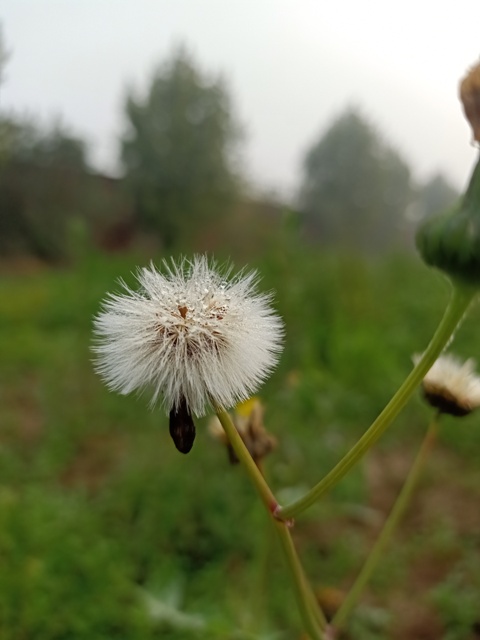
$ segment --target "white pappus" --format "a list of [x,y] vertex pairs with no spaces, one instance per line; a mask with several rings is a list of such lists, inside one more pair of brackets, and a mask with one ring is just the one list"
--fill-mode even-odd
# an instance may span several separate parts
[[192,415],[203,416],[209,406],[226,409],[250,397],[267,377],[277,363],[283,340],[283,322],[271,307],[272,294],[257,293],[257,272],[241,272],[233,277],[231,267],[221,270],[205,256],[196,256],[192,260],[182,259],[179,263],[163,261],[164,273],[160,272],[152,265],[137,272],[140,289],[136,292],[123,283],[124,293],[108,295],[94,321],[95,342],[94,346],[96,370],[110,388],[124,394],[147,388],[153,390],[152,403],[160,399],[170,416],[170,430],[178,433],[172,435],[184,449],[191,450],[195,431]]

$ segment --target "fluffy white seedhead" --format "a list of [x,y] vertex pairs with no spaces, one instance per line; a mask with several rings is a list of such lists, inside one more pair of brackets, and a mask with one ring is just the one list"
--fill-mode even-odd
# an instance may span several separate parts
[[223,274],[204,256],[197,256],[191,261],[184,259],[179,264],[163,262],[165,273],[161,273],[152,265],[138,271],[139,291],[132,291],[123,282],[124,294],[110,294],[94,321],[96,369],[111,389],[125,394],[145,388],[152,388],[154,402],[161,398],[166,411],[179,410],[184,402],[190,412],[200,416],[205,414],[207,406],[213,404],[225,409],[251,396],[275,366],[282,347],[283,323],[270,307],[271,295],[256,293],[256,272],[242,273],[233,278],[229,268]]
[[[466,415],[480,406],[480,378],[475,375],[475,363],[472,358],[464,362],[449,354],[439,357],[425,376],[422,384],[425,396],[430,403],[442,412],[457,416]],[[416,354],[413,359],[416,364],[419,360],[420,356]]]

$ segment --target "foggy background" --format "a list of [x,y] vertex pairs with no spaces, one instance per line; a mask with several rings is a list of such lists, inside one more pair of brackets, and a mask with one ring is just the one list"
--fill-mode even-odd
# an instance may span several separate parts
[[[107,293],[120,291],[120,280],[137,289],[137,268],[196,253],[258,270],[260,292],[274,291],[273,305],[285,322],[285,348],[276,371],[259,391],[271,455],[262,462],[266,477],[282,503],[302,494],[336,464],[368,428],[412,368],[412,355],[424,351],[450,297],[446,278],[422,264],[415,247],[416,228],[423,220],[456,204],[477,156],[457,95],[459,80],[479,56],[479,0],[405,2],[293,0],[4,0],[0,5],[0,511],[0,638],[7,640],[287,640],[304,638],[282,559],[263,511],[239,465],[232,465],[225,446],[210,437],[209,416],[198,418],[195,447],[187,457],[175,451],[162,407],[148,407],[148,394],[123,396],[107,391],[92,365],[92,321]],[[341,640],[474,640],[480,638],[480,504],[478,416],[474,413],[458,423],[446,416],[412,502],[346,629]],[[432,414],[418,392],[383,438],[312,511],[298,519],[292,532],[317,597],[329,618],[338,609],[368,555],[404,481]],[[460,358],[480,359],[478,306],[458,330],[453,347]]]

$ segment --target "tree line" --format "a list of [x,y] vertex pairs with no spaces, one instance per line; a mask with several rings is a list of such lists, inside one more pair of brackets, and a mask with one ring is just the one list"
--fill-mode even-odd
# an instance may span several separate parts
[[[145,94],[129,89],[124,106],[124,131],[120,142],[121,179],[96,174],[89,161],[87,144],[60,122],[45,126],[34,120],[0,110],[0,256],[25,252],[52,261],[71,258],[82,242],[123,246],[120,238],[142,233],[168,250],[192,248],[209,238],[220,243],[229,227],[254,236],[256,230],[280,225],[281,209],[265,223],[261,206],[246,212],[253,200],[239,167],[242,134],[224,78],[204,72],[185,48],[180,46],[154,72]],[[297,196],[291,204],[298,222],[296,227],[308,242],[371,251],[406,245],[411,220],[452,205],[458,194],[441,174],[422,184],[415,184],[409,165],[358,109],[349,107],[329,124],[305,153]],[[0,38],[0,76],[7,57]]]

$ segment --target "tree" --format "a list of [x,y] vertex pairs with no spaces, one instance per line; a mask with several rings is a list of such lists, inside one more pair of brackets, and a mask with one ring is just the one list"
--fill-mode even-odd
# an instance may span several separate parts
[[80,213],[81,203],[72,199],[71,194],[87,169],[86,146],[82,140],[74,136],[58,122],[46,127],[33,120],[0,114],[0,225],[0,254],[23,252],[32,253],[43,259],[58,260],[67,257],[69,249],[68,234],[72,219]]
[[458,191],[454,188],[442,174],[437,173],[419,188],[417,198],[415,209],[416,218],[422,219],[443,211],[451,207],[458,199],[460,195]]
[[30,118],[21,118],[11,115],[4,116],[0,115],[0,120],[4,134],[1,141],[3,154],[7,157],[9,162],[33,165],[37,167],[53,167],[66,170],[71,169],[82,171],[87,170],[87,147],[85,141],[72,134],[59,119],[50,125],[45,126]]
[[[29,254],[50,261],[62,261],[79,256],[91,239],[101,237],[102,232],[122,222],[125,229],[131,212],[122,190],[116,188],[115,180],[107,177],[93,175],[88,163],[87,145],[57,118],[52,123],[43,123],[34,118],[0,111],[0,255]],[[0,84],[4,65],[7,58],[0,24]]]
[[159,235],[165,247],[170,248],[219,214],[230,202],[236,188],[236,179],[234,169],[234,154],[239,137],[239,130],[233,118],[229,97],[223,81],[218,78],[210,78],[202,74],[184,49],[179,49],[155,73],[146,97],[139,98],[130,93],[126,99],[127,132],[122,139],[122,157],[127,183],[133,195],[139,222],[142,227]]
[[314,144],[305,156],[303,167],[304,176],[300,191],[300,205],[309,233],[324,243],[342,244],[351,247],[373,250],[397,243],[403,235],[404,214],[412,196],[409,168],[396,151],[386,143],[369,123],[355,109],[349,109],[335,120],[318,142]]
[[[67,252],[68,216],[74,212],[66,210],[67,194],[71,186],[72,171],[77,174],[87,169],[86,146],[83,141],[73,135],[58,121],[51,126],[44,127],[34,120],[12,114],[0,113],[0,254],[23,252],[33,253],[41,258],[53,260],[63,258]],[[4,66],[8,56],[5,49],[3,35],[0,24],[0,84]]]

